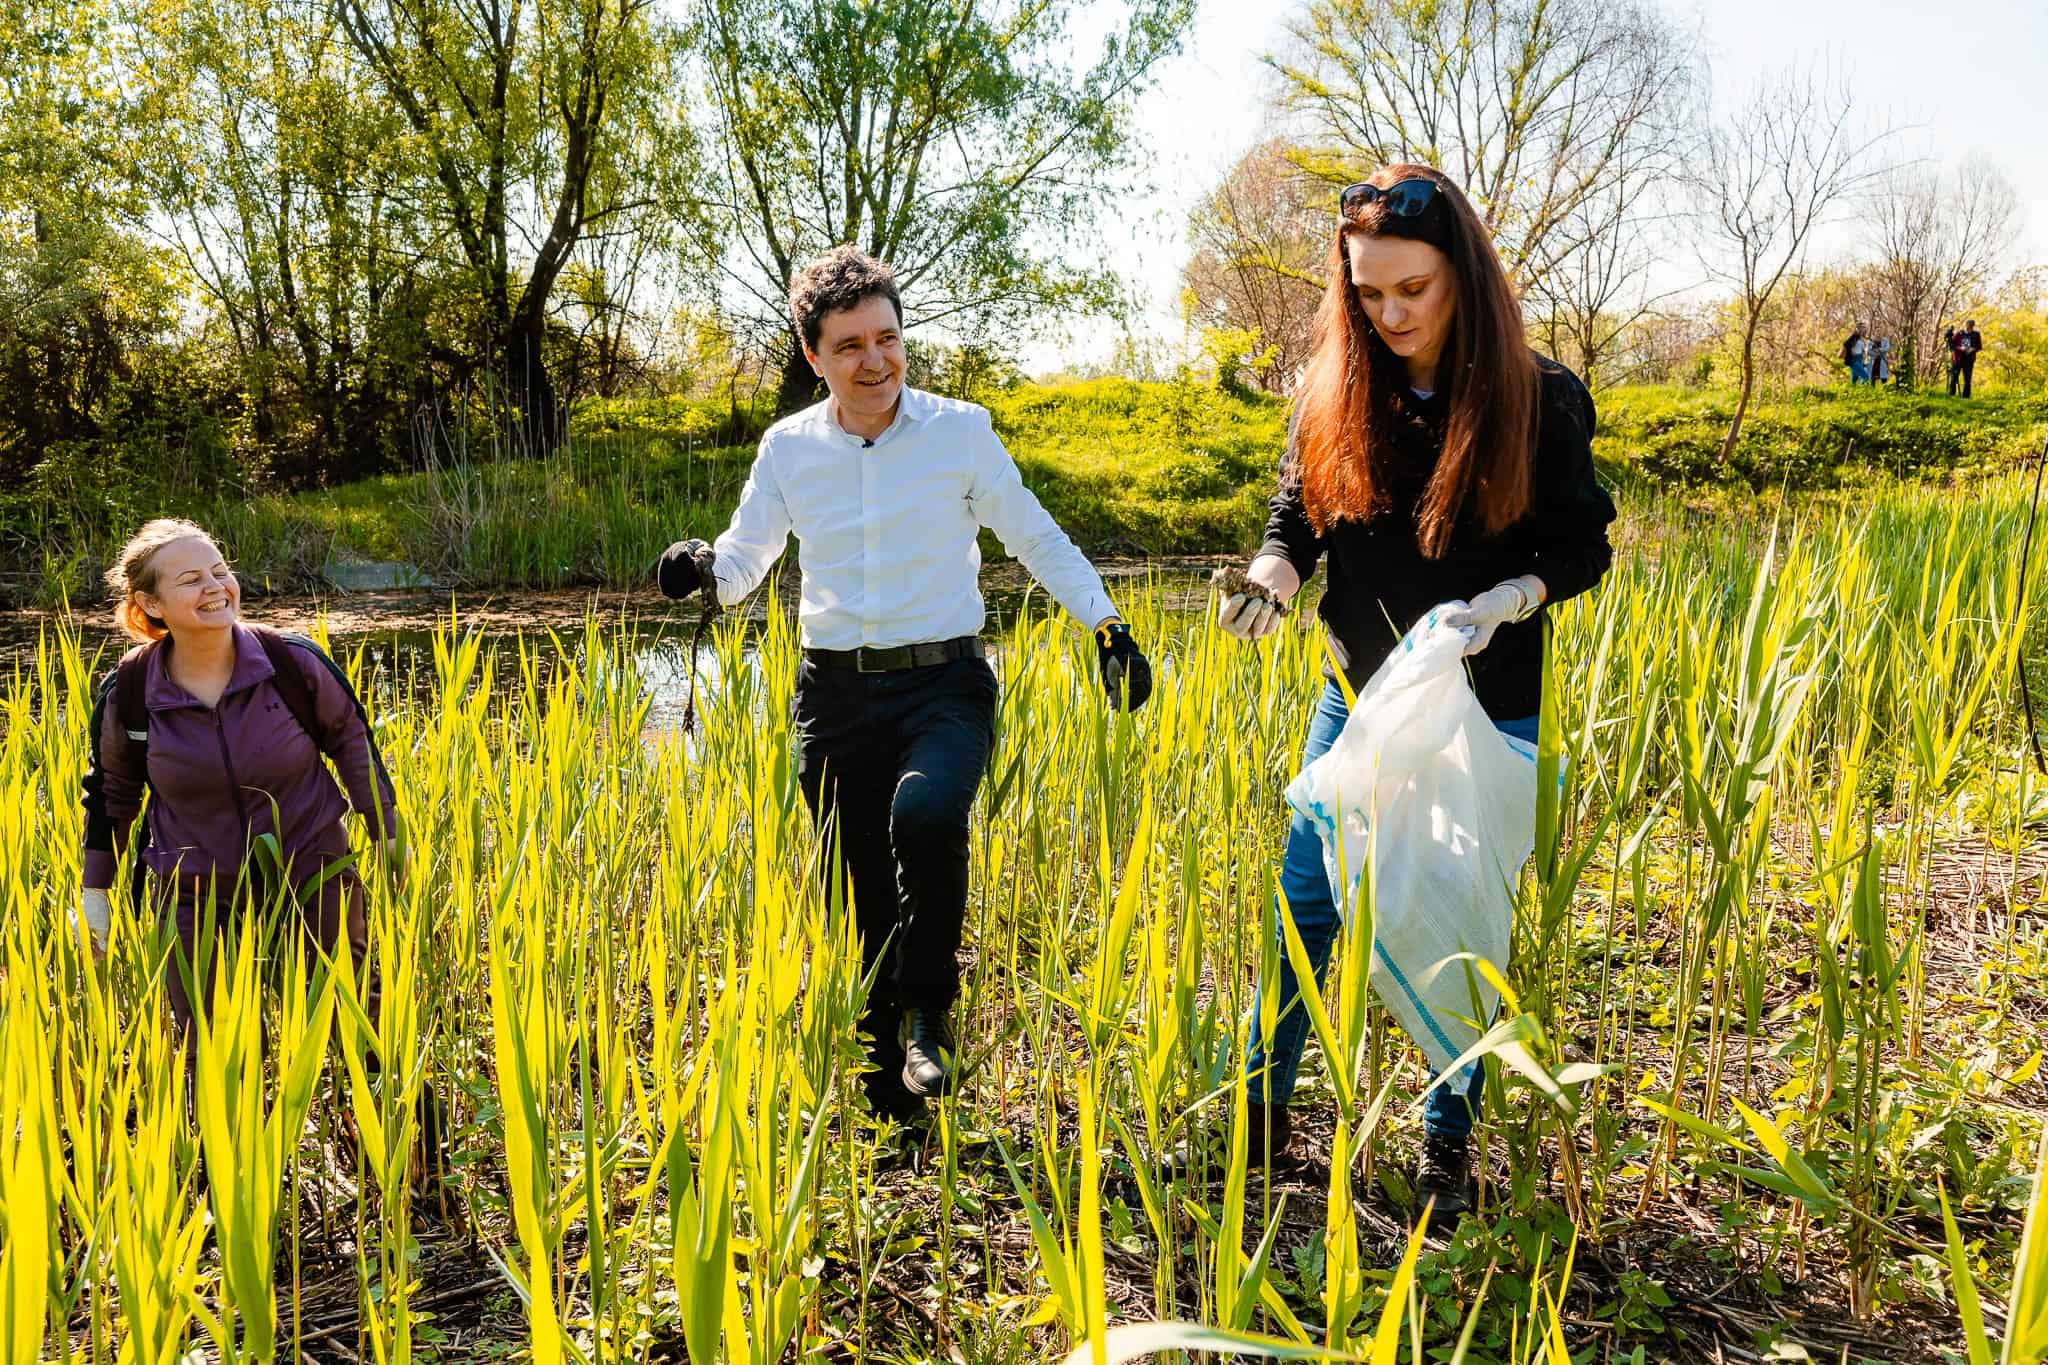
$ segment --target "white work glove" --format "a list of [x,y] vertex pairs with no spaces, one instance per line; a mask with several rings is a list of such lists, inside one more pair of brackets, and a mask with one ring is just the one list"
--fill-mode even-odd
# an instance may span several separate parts
[[1459,628],[1468,632],[1464,653],[1468,656],[1482,652],[1489,644],[1500,625],[1523,620],[1533,614],[1543,600],[1541,583],[1530,575],[1498,584],[1464,603],[1452,603],[1438,618],[1440,624]]
[[[1240,585],[1237,590],[1224,592],[1218,598],[1218,625],[1233,637],[1253,642],[1273,633],[1286,615],[1285,600],[1299,590],[1300,582],[1291,565],[1276,556],[1260,555],[1243,574],[1233,570],[1219,570],[1211,577],[1212,586],[1235,580]],[[1268,597],[1242,588],[1247,582],[1266,589],[1272,596]]]
[[92,951],[95,958],[103,957],[111,918],[111,902],[108,892],[101,888],[85,888],[82,893],[80,903],[73,913],[74,926],[89,935]]
[[1220,600],[1218,606],[1218,624],[1227,633],[1242,640],[1255,641],[1265,637],[1277,629],[1283,615],[1282,609],[1275,603],[1246,593],[1234,593]]

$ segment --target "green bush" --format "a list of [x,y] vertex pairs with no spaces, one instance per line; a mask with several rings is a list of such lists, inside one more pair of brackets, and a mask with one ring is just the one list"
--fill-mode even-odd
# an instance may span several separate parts
[[1825,488],[1879,474],[1899,478],[1942,477],[1991,472],[2026,459],[2048,435],[2048,394],[1998,394],[1965,401],[1920,391],[1811,387],[1753,400],[1731,459],[1724,467],[1719,449],[1736,401],[1733,392],[1647,387],[1609,391],[1599,397],[1600,427],[1594,446],[1604,468],[1625,470],[1649,484],[1747,484],[1753,487]]
[[572,440],[632,433],[660,436],[701,445],[729,445],[755,442],[772,419],[764,404],[759,408],[729,395],[725,397],[696,398],[680,397],[593,399],[579,403],[570,416],[569,431]]
[[[666,399],[590,401],[575,411],[569,441],[546,458],[392,475],[291,495],[261,492],[258,475],[174,449],[165,431],[141,422],[110,459],[99,445],[54,449],[26,487],[0,496],[0,567],[22,583],[16,595],[45,600],[87,592],[113,546],[147,515],[188,514],[216,530],[249,579],[279,588],[314,587],[329,554],[408,561],[447,583],[496,586],[639,583],[658,548],[679,535],[713,535],[726,524],[766,420],[724,401]],[[1164,384],[1110,378],[1052,385],[1018,384],[986,394],[994,422],[1033,491],[1079,543],[1095,554],[1242,554],[1258,544],[1285,439],[1287,404],[1274,398],[1228,391],[1185,375]],[[1604,480],[1633,497],[1670,487],[1836,488],[1879,479],[1971,477],[2021,462],[2048,438],[2048,394],[1995,393],[1967,402],[1936,394],[1811,387],[1754,401],[1734,456],[1724,467],[1718,452],[1735,400],[1730,391],[1643,386],[1602,392],[1595,455]]]
[[1078,541],[1097,552],[1156,554],[1212,553],[1250,550],[1259,540],[1285,439],[1285,403],[1271,397],[1227,391],[1185,378],[1165,384],[1106,378],[1069,384],[1020,386],[990,399],[993,420],[1033,491]]

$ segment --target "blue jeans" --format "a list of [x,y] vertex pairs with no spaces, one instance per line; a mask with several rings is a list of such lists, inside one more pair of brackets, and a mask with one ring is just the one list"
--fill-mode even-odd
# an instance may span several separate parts
[[[1341,923],[1325,868],[1321,838],[1303,815],[1292,816],[1280,874],[1280,885],[1320,989]],[[1310,1024],[1299,999],[1300,987],[1284,942],[1283,930],[1279,968],[1280,1012],[1273,1035],[1265,1039],[1256,1034],[1261,1002],[1254,997],[1254,1036],[1246,1073],[1255,1101],[1284,1104],[1291,1095]],[[1434,1134],[1456,1137],[1468,1134],[1478,1112],[1483,1085],[1484,1068],[1475,1068],[1469,1092],[1461,1094],[1446,1085],[1431,1092],[1425,1106],[1425,1130]],[[1345,725],[1348,711],[1341,688],[1334,680],[1326,685],[1311,723],[1300,766],[1305,767],[1329,749]],[[1494,722],[1501,732],[1534,744],[1537,737],[1538,717]]]
[[1870,384],[1869,372],[1864,362],[1852,359],[1849,363],[1852,386]]

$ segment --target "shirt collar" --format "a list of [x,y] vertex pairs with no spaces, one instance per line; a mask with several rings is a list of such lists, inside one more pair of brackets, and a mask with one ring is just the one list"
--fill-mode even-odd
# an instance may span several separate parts
[[[222,695],[240,692],[274,676],[274,669],[267,654],[253,632],[239,622],[232,626],[236,658],[229,682]],[[150,655],[145,683],[145,708],[152,711],[167,710],[198,705],[197,700],[170,677],[168,670],[168,653],[171,643],[167,637]]]
[[906,384],[903,388],[899,404],[898,420],[910,426],[921,425],[937,412],[937,404],[931,395],[913,388]]
[[[897,415],[886,429],[875,438],[873,444],[878,445],[899,431],[917,428],[937,413],[938,405],[933,396],[906,384],[901,389]],[[816,406],[817,429],[824,434],[856,447],[866,447],[867,442],[844,429],[833,414],[833,400],[829,397]]]

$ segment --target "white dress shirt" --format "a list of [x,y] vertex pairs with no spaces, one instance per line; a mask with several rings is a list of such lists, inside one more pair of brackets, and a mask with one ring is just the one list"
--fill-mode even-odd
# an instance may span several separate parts
[[978,634],[987,617],[978,584],[978,530],[985,525],[1073,617],[1089,628],[1116,613],[1098,573],[1022,482],[1015,463],[994,433],[987,409],[904,387],[895,421],[870,444],[839,427],[828,400],[776,423],[765,435],[729,527],[713,544],[720,604],[736,604],[759,586],[794,530],[801,545],[800,635],[804,646],[838,650],[896,646]]

